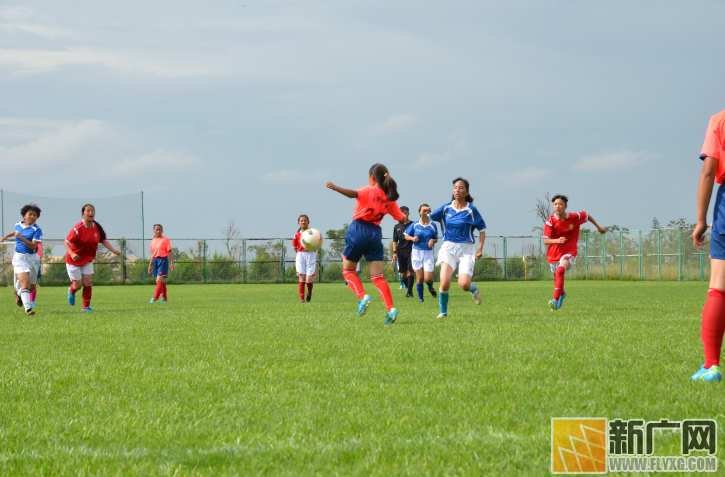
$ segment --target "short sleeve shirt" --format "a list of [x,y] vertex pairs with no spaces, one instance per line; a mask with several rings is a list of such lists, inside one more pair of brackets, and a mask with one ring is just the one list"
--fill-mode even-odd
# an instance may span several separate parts
[[163,236],[159,238],[154,237],[151,241],[150,246],[151,254],[153,258],[160,258],[167,257],[169,253],[172,249],[170,241],[167,237]]
[[371,223],[374,225],[379,225],[386,214],[391,215],[394,219],[399,221],[405,218],[398,206],[396,201],[388,201],[383,191],[376,187],[366,186],[356,191],[358,195],[354,212],[353,220],[360,220]]
[[[35,224],[28,226],[24,225],[24,222],[15,223],[15,232],[19,232],[28,242],[42,242],[42,230]],[[38,252],[38,248],[32,249],[27,246],[22,240],[16,238],[15,251],[22,254],[35,254]]]
[[435,223],[431,222],[426,225],[422,224],[420,221],[416,221],[407,228],[405,232],[406,235],[419,238],[419,240],[412,245],[415,250],[431,250],[432,248],[428,246],[431,239],[438,240],[438,230]]
[[546,221],[544,228],[543,238],[550,239],[556,239],[562,237],[566,237],[566,242],[559,244],[548,245],[547,256],[548,263],[557,263],[563,258],[569,256],[575,257],[577,254],[577,245],[579,237],[580,226],[587,222],[588,218],[588,214],[584,211],[575,213],[567,213],[566,217],[563,221],[554,214]]
[[718,159],[718,163],[716,175],[716,182],[721,185],[725,174],[725,110],[711,117],[706,133],[704,142],[700,157],[702,159],[709,156]]
[[81,266],[94,261],[96,256],[98,245],[106,240],[106,236],[101,233],[95,221],[91,227],[87,227],[83,220],[73,227],[66,238],[66,242],[69,243],[71,250],[79,256],[78,260],[73,261],[68,252],[66,255],[66,263],[72,265]]
[[411,221],[406,224],[401,224],[399,223],[395,225],[393,233],[393,240],[397,245],[398,250],[412,249],[414,242],[406,240],[404,236],[408,227],[414,223]]

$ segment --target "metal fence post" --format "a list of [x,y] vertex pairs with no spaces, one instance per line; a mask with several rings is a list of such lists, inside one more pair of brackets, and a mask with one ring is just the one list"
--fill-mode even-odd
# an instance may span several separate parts
[[586,259],[585,267],[586,271],[585,272],[585,276],[587,280],[589,277],[589,267],[588,246],[588,232],[585,232],[585,261]]
[[123,283],[125,286],[127,278],[126,259],[126,240],[121,241],[121,261],[122,277]]
[[605,253],[606,245],[606,239],[605,234],[602,234],[602,247],[603,271],[603,278],[607,277],[606,276],[606,257]]
[[504,280],[507,280],[507,238],[503,236],[503,257],[504,265],[503,269],[504,273]]
[[661,248],[661,229],[657,229],[658,231],[658,272],[659,280],[662,280],[662,270],[661,265],[662,267]]
[[623,231],[620,230],[620,278],[623,278]]
[[246,239],[242,238],[242,257],[243,279],[243,284],[246,284],[247,271],[246,260]]
[[208,283],[207,282],[207,274],[206,261],[207,263],[206,256],[206,251],[207,247],[206,245],[206,241],[204,238],[203,243],[203,276],[204,284]]
[[280,239],[281,253],[281,262],[282,280],[283,285],[285,282],[285,255],[284,238]]
[[678,234],[679,254],[679,276],[678,280],[682,281],[682,245],[681,228],[678,227]]
[[639,230],[639,278],[641,281],[643,277],[642,262],[642,232],[643,231]]

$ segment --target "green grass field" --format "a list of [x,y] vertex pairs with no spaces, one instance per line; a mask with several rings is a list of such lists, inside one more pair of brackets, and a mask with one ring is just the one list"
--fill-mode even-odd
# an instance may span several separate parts
[[[437,319],[437,300],[403,300],[403,291],[393,290],[401,317],[395,325],[384,327],[383,306],[375,288],[365,285],[375,300],[364,318],[355,317],[356,297],[340,284],[315,285],[313,302],[299,305],[296,285],[244,285],[170,286],[170,303],[149,305],[154,287],[94,287],[93,314],[68,306],[64,288],[40,288],[36,315],[28,318],[14,303],[11,289],[1,289],[0,473],[4,475],[436,475],[549,475],[551,418],[559,416],[656,419],[716,418],[723,436],[724,385],[688,381],[703,361],[699,319],[708,283],[568,281],[565,307],[553,314],[547,306],[553,282],[480,283],[484,304],[477,308],[465,291],[452,290],[448,319]],[[678,439],[668,443],[670,454],[677,453]]]

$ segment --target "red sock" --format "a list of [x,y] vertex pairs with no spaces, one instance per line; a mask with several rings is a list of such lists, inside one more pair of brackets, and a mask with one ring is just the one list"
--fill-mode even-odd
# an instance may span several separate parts
[[309,294],[313,293],[312,292],[313,287],[313,283],[312,282],[308,282],[307,285],[307,289]]
[[73,283],[72,283],[70,287],[70,293],[74,295],[76,294],[79,289],[75,289]]
[[304,301],[305,299],[305,282],[301,282],[300,280],[298,288],[301,300]]
[[709,368],[713,365],[719,365],[723,338],[723,334],[725,331],[725,292],[717,289],[709,289],[705,305],[703,311],[701,337],[704,345],[705,357],[705,367]]
[[162,282],[163,287],[161,296],[162,296],[163,299],[168,301],[167,289],[167,285],[166,282]]
[[343,269],[343,275],[349,286],[352,291],[357,295],[359,299],[362,299],[366,294],[362,284],[359,279],[357,275],[355,270],[347,270]]
[[555,277],[555,281],[554,300],[558,300],[560,296],[564,294],[564,281],[566,270],[563,266],[559,266],[556,270]]
[[89,308],[90,306],[91,299],[92,295],[92,286],[85,286],[84,285],[82,294],[83,300],[83,308]]
[[154,298],[153,298],[155,301],[158,300],[162,293],[163,289],[163,282],[157,282],[156,284],[156,288]]
[[392,295],[389,286],[384,277],[382,273],[378,275],[371,275],[371,279],[372,281],[378,289],[380,293],[387,310],[390,311],[394,307]]
[[34,289],[34,290],[30,292],[30,298],[31,302],[34,302],[36,297],[36,289]]

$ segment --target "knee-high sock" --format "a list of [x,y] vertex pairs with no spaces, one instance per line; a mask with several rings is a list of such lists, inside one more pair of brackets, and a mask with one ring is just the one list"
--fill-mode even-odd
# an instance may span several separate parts
[[351,270],[343,270],[343,275],[346,281],[348,286],[361,300],[366,294],[362,284],[359,279],[357,275],[355,269]]
[[416,285],[418,296],[420,300],[423,300],[423,296],[424,288],[422,283]]
[[378,275],[371,275],[371,279],[373,283],[378,289],[384,303],[386,307],[387,311],[389,311],[394,308],[393,300],[391,292],[389,286],[384,277],[382,273]]
[[563,266],[559,266],[556,270],[555,279],[555,284],[554,297],[553,295],[554,300],[558,300],[560,296],[564,294],[564,281],[566,270]]
[[167,283],[165,282],[166,281],[162,282],[163,287],[162,288],[162,292],[161,296],[163,299],[168,301],[167,287]]
[[71,283],[71,285],[69,289],[70,293],[74,295],[79,291],[82,289],[80,288],[75,288],[73,283]]
[[443,291],[441,288],[439,291],[439,301],[440,313],[443,314],[447,314],[448,305],[449,297],[449,292],[447,291]]
[[300,281],[299,284],[298,289],[301,300],[304,301],[305,299],[305,282]]
[[723,338],[723,334],[725,331],[725,291],[714,289],[709,289],[702,316],[702,322],[701,337],[703,342],[705,354],[705,367],[709,368],[713,365],[719,365]]
[[37,289],[33,289],[30,293],[30,301],[33,302],[35,301]]
[[407,286],[406,285],[402,276],[402,274],[398,273],[398,276],[400,284],[403,287]]
[[83,308],[89,308],[90,306],[91,299],[92,295],[92,286],[84,286],[82,295],[83,299]]
[[313,286],[313,282],[307,282],[307,291],[310,295],[312,292]]
[[411,276],[413,275],[407,277],[407,284],[408,294],[412,295],[415,282],[415,276]]
[[432,291],[434,288],[433,283],[435,283],[431,280],[430,282],[426,282],[427,286],[429,291]]
[[158,300],[162,293],[163,289],[163,282],[157,282],[156,284],[156,288],[154,298],[154,300]]
[[30,309],[30,293],[29,289],[22,288],[20,291],[20,296],[23,304],[26,309]]
[[470,293],[475,293],[477,289],[476,285],[474,284],[476,283],[472,283],[471,286]]

